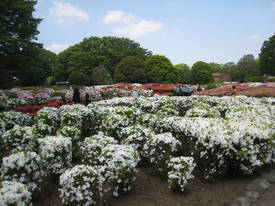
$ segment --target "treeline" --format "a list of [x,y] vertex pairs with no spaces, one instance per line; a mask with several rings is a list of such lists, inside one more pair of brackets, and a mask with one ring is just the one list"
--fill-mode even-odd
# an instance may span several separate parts
[[94,37],[86,38],[81,42],[70,47],[57,55],[42,48],[42,45],[35,41],[38,33],[37,26],[41,20],[33,17],[32,15],[36,1],[32,0],[4,0],[0,2],[0,70],[0,88],[10,87],[14,84],[26,86],[42,85],[46,83],[51,84],[62,81],[68,81],[72,84],[89,85],[109,84],[117,82],[142,83],[150,82],[167,83],[208,83],[213,82],[213,78],[212,74],[217,72],[230,76],[232,81],[256,81],[260,80],[260,75],[275,75],[275,34],[264,42],[258,60],[251,55],[245,55],[239,60],[237,64],[230,62],[225,64],[209,63],[198,61],[191,67],[185,64],[181,64],[173,65],[169,59],[162,55],[155,55],[150,51],[141,47],[139,43],[126,38],[108,37]]

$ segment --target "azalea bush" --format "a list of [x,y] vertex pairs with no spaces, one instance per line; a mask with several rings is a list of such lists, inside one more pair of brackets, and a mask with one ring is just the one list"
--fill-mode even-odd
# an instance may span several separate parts
[[34,135],[38,138],[43,138],[47,136],[52,135],[55,133],[56,128],[54,128],[54,127],[44,123],[45,122],[41,121],[38,120],[32,127],[32,131]]
[[181,156],[179,157],[175,157],[171,158],[168,164],[168,186],[171,191],[178,192],[184,192],[185,188],[193,177],[192,173],[196,165],[193,158],[191,157],[185,157]]
[[39,183],[41,182],[43,175],[42,167],[41,166],[41,157],[37,154],[38,153],[26,151],[28,152],[21,151],[23,152],[19,152],[15,153],[3,158],[2,166],[0,170],[1,172],[1,179],[4,180],[13,181],[17,181],[27,185],[30,191],[34,191],[39,188]]
[[33,123],[33,118],[31,116],[24,114],[20,112],[10,111],[7,111],[0,113],[0,119],[5,122],[6,128],[6,129],[10,129],[13,128],[14,125],[29,126]]
[[27,186],[19,182],[13,181],[4,181],[0,182],[0,205],[5,206],[9,206],[13,205],[20,206],[32,206],[32,201],[31,192],[29,191]]
[[39,110],[39,112],[37,114],[36,120],[43,123],[53,127],[58,127],[59,125],[60,118],[59,117],[59,112],[57,108],[49,107],[44,107],[43,109]]
[[103,131],[106,135],[111,136],[118,140],[119,142],[122,140],[119,135],[119,132],[125,127],[132,125],[134,122],[126,116],[122,115],[114,114],[115,115],[111,115],[107,116],[104,118],[100,127],[100,131]]
[[149,148],[149,155],[150,161],[153,166],[162,176],[166,176],[167,174],[167,166],[169,161],[173,154],[177,152],[180,145],[179,141],[173,137],[171,133],[162,133],[164,134],[159,134],[154,136],[150,139]]
[[105,166],[105,176],[108,181],[112,183],[112,191],[114,196],[116,197],[122,194],[128,193],[132,188],[134,182],[136,178],[135,176],[137,172],[137,168],[136,167],[139,161],[139,157],[138,153],[135,148],[131,146],[123,145],[110,144],[105,147],[102,150],[101,156],[99,160],[101,165]]
[[84,142],[82,143],[80,148],[83,155],[83,161],[87,164],[95,165],[99,165],[102,151],[103,148],[110,144],[117,144],[117,141],[112,137],[106,136],[102,134],[104,133],[98,133],[100,134],[89,137],[85,138]]
[[122,144],[129,145],[131,145],[136,148],[140,155],[141,160],[146,162],[149,157],[149,143],[151,140],[151,139],[155,134],[152,130],[143,126],[139,124],[138,124],[136,125],[135,125],[123,128],[119,134],[122,140]]
[[1,139],[2,139],[3,146],[10,149],[17,148],[19,148],[27,150],[32,150],[36,148],[37,144],[37,139],[34,135],[31,127],[15,125],[12,129],[8,130],[3,134]]
[[77,165],[72,168],[65,171],[60,177],[60,181],[59,181],[61,188],[59,189],[63,204],[68,205],[91,206],[102,206],[102,196],[101,192],[104,179],[101,175],[100,171],[98,168],[86,165]]
[[61,136],[47,136],[47,137],[39,139],[39,153],[42,159],[43,168],[44,167],[48,174],[60,174],[64,172],[67,168],[71,167],[72,163],[72,142],[70,138],[65,138]]

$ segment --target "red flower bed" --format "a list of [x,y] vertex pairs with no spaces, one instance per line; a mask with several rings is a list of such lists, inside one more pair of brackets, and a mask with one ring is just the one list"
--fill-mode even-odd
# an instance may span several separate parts
[[32,116],[36,116],[38,111],[44,107],[47,106],[45,107],[59,107],[63,105],[65,103],[61,100],[54,102],[49,102],[44,105],[46,106],[39,105],[29,105],[20,107],[16,107],[15,110],[16,111],[25,113]]

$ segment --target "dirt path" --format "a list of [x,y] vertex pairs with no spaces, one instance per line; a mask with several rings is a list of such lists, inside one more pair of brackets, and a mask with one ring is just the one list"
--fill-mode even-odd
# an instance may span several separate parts
[[275,184],[272,184],[268,190],[264,192],[265,193],[260,196],[260,198],[251,206],[275,206]]
[[[246,185],[255,177],[234,176],[232,175],[216,181],[215,183],[205,183],[198,179],[194,179],[193,181],[187,189],[185,193],[179,194],[171,193],[168,189],[167,180],[163,180],[156,176],[151,168],[141,168],[137,176],[136,186],[133,192],[130,194],[116,198],[112,197],[111,194],[107,194],[105,200],[105,206],[177,206],[229,206],[233,200],[244,193]],[[58,191],[58,184],[51,183],[47,186],[46,191],[44,190],[35,201],[33,205],[40,206],[62,206]]]

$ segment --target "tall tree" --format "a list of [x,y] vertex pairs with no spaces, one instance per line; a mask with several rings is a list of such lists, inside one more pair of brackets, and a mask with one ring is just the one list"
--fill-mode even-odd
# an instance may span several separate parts
[[126,82],[133,83],[135,82],[142,83],[146,81],[146,77],[145,68],[144,62],[140,59],[136,57],[132,56],[128,56],[128,57],[123,58],[119,64],[117,66],[115,72],[115,78],[116,82]]
[[264,41],[263,45],[261,49],[261,53],[259,55],[260,60],[259,64],[261,73],[264,74],[275,75],[275,34],[268,39],[269,40]]
[[253,55],[251,54],[247,54],[249,55],[245,55],[238,61],[237,65],[239,72],[238,70],[239,81],[243,81],[248,77],[258,76],[259,74],[259,73],[256,61]]
[[142,48],[139,43],[137,43],[127,38],[107,37],[89,37],[91,38],[86,38],[81,42],[75,45],[70,47],[64,51],[59,54],[59,68],[58,72],[59,76],[64,76],[68,75],[72,71],[80,71],[85,73],[91,75],[93,68],[101,65],[106,68],[113,78],[115,70],[116,65],[125,57],[130,56],[134,56],[139,58],[143,60],[152,54],[151,52],[147,50]]
[[176,72],[177,72],[175,68],[173,66],[170,60],[166,57],[162,55],[154,55],[152,56],[147,58],[145,62],[146,70],[146,75],[148,79],[150,82],[167,83],[174,83],[177,81]]
[[210,65],[207,63],[202,61],[198,61],[193,65],[191,70],[193,74],[193,81],[196,81],[192,83],[199,83],[203,84],[204,83],[208,83],[213,82],[212,71]]
[[179,83],[189,83],[189,75],[190,77],[189,73],[191,72],[190,68],[187,64],[181,63],[182,64],[177,64],[172,66],[176,69],[176,74],[178,84]]
[[0,74],[1,83],[0,81],[0,87],[8,87],[10,82],[12,81],[13,76],[19,76],[20,71],[24,69],[28,68],[32,61],[37,55],[37,49],[41,47],[41,45],[33,41],[37,39],[36,36],[39,32],[38,33],[37,27],[41,20],[33,17],[34,6],[36,5],[37,1],[33,0],[1,0],[0,3],[0,60],[1,63],[0,66],[1,73]]
[[104,66],[100,65],[100,66],[93,68],[93,70],[90,77],[91,81],[91,84],[94,85],[102,85],[111,84],[113,81],[109,72]]

